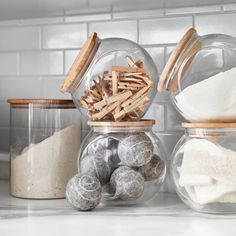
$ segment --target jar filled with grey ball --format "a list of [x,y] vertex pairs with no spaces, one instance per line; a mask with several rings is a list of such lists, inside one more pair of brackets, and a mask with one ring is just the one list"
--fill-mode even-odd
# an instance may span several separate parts
[[152,128],[154,124],[154,120],[139,120],[141,121],[113,122],[105,122],[89,121],[88,123],[91,128],[90,132],[84,140],[81,146],[78,161],[78,173],[81,175],[88,175],[97,179],[102,186],[101,191],[102,197],[101,201],[106,205],[130,205],[143,203],[155,197],[164,181],[166,171],[165,156],[161,143],[157,136],[153,133]]

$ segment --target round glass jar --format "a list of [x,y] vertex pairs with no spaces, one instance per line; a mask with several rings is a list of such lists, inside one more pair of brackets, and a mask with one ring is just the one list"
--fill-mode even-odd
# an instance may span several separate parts
[[91,128],[90,132],[84,140],[81,146],[78,161],[78,172],[80,176],[86,174],[94,176],[100,181],[102,188],[102,202],[107,205],[126,205],[143,203],[153,198],[160,189],[165,177],[166,172],[165,155],[161,144],[156,135],[152,132],[153,120],[143,120],[131,122],[88,122]]
[[236,123],[183,123],[182,125],[186,130],[184,135],[177,144],[173,152],[172,157],[171,170],[177,193],[183,201],[185,203],[194,210],[207,213],[220,213],[224,214],[231,213],[236,213]]
[[79,149],[81,137],[81,127],[80,114],[74,105],[72,100],[38,99],[11,99],[7,101],[10,103],[10,194],[15,197],[35,199],[45,199],[64,198],[66,185],[68,181],[77,171],[76,166],[77,156]]
[[235,81],[236,71],[236,38],[227,35],[219,34],[212,34],[201,36],[198,35],[195,29],[191,28],[185,34],[178,44],[176,48],[172,53],[161,76],[158,86],[159,92],[167,90],[173,103],[177,109],[185,119],[191,122],[234,122],[236,119],[236,85]]
[[[92,33],[84,45],[69,71],[61,88],[61,92],[70,92],[74,102],[80,111],[91,120],[104,121],[118,121],[126,115],[130,115],[125,118],[125,120],[138,120],[144,115],[155,96],[157,91],[157,84],[159,77],[155,64],[146,50],[136,43],[126,39],[120,38],[111,38],[99,39],[96,33]],[[123,110],[125,106],[124,112],[120,113],[113,117],[111,113],[119,104]],[[125,96],[115,96],[125,93]],[[116,102],[118,105],[111,106]],[[98,103],[103,101],[104,104]],[[128,98],[130,102],[126,102]],[[138,106],[139,103],[143,106]],[[109,112],[110,116],[107,115]]]

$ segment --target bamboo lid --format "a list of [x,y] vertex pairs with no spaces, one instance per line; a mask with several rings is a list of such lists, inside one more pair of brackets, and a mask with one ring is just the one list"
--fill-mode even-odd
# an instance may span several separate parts
[[90,63],[93,59],[95,54],[96,54],[99,44],[97,41],[98,37],[96,32],[93,32],[87,40],[80,51],[68,72],[62,85],[61,86],[61,92],[65,92],[69,91],[70,88],[72,88],[76,81],[77,76],[80,74],[82,79],[82,77],[86,71],[89,66]]
[[182,125],[182,127],[187,128],[236,128],[236,123],[191,123],[183,122]]
[[105,122],[97,121],[88,121],[88,125],[94,127],[128,127],[126,128],[133,127],[140,127],[153,126],[155,124],[155,120],[141,120],[139,121],[133,121],[115,122],[109,122],[103,121]]
[[[197,32],[196,29],[192,28],[191,28],[187,30],[187,31],[184,35],[179,42],[176,47],[171,54],[164,68],[159,81],[158,86],[158,91],[161,92],[164,90],[164,87],[168,81],[169,76],[171,73],[174,67],[182,52],[186,45],[191,39],[193,35]],[[175,82],[174,81],[176,87],[176,80]],[[197,53],[195,51],[195,53],[193,56]],[[190,65],[189,63],[188,66]],[[197,50],[199,50],[198,48]]]
[[19,99],[8,99],[7,102],[14,105],[27,104],[58,104],[56,105],[63,104],[73,104],[73,100],[57,99],[30,99],[23,98]]

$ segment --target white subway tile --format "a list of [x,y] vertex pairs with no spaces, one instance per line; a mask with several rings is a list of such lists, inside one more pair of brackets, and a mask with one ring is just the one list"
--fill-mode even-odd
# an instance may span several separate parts
[[164,66],[164,47],[147,47],[145,48],[152,58],[158,69],[159,74],[159,76],[162,71]]
[[9,133],[9,128],[6,128],[0,127],[0,150],[3,154],[3,152],[9,153],[9,140],[10,142],[9,138],[10,140]]
[[228,34],[236,37],[236,30],[235,26],[236,18],[236,13],[232,13],[234,14],[227,14],[207,15],[203,15],[195,16],[195,23],[196,27],[198,30],[199,34],[204,35],[202,34],[219,33]]
[[152,10],[146,10],[132,11],[128,11],[114,12],[113,15],[113,19],[120,19],[137,18],[137,19],[144,18],[152,17],[163,16],[164,14],[164,9],[154,9]]
[[236,3],[231,3],[233,4],[227,4],[223,5],[223,10],[226,11],[235,11],[236,9]]
[[166,104],[167,110],[166,118],[167,130],[172,131],[182,131],[181,124],[184,120],[184,119],[179,113],[173,105],[173,104],[169,103],[171,104]]
[[164,112],[164,104],[162,104],[152,103],[149,109],[143,118],[146,119],[154,119],[156,122],[154,126],[153,127],[153,131],[157,132],[158,131],[164,131],[165,129]]
[[67,50],[69,51],[65,51],[65,72],[66,74],[69,70],[75,59],[79,52],[79,50]]
[[141,20],[140,23],[140,28],[139,43],[142,44],[148,45],[149,44],[163,44],[174,43],[178,42],[184,33],[188,28],[192,26],[192,17],[177,17],[175,18],[165,18],[146,20]]
[[70,16],[65,17],[65,22],[83,22],[96,21],[107,20],[111,20],[111,14],[109,13],[106,13],[102,14],[88,14],[84,15]]
[[41,79],[37,77],[28,77],[30,78],[23,77],[19,77],[15,76],[17,77],[9,77],[4,79],[0,77],[0,100],[6,100],[12,98],[39,98],[42,96]]
[[157,135],[159,138],[164,148],[166,155],[166,159],[169,160],[171,159],[171,155],[174,148],[176,144],[183,135],[183,132],[175,132],[171,133],[157,133]]
[[192,14],[197,13],[197,14],[201,13],[205,13],[220,12],[221,10],[221,6],[219,5],[211,5],[209,6],[195,6],[191,7],[175,8],[166,8],[166,15],[175,15],[188,14]]
[[90,33],[95,31],[96,32],[97,32],[99,37],[103,38],[114,37],[119,37],[124,38],[137,42],[137,22],[135,21],[117,21],[113,22],[106,22],[90,23],[89,26]]
[[63,21],[63,17],[47,17],[45,18],[39,18],[23,19],[19,20],[19,23],[22,25],[38,25],[45,24],[49,25],[47,24],[62,23]]
[[71,97],[69,93],[62,93],[60,90],[61,85],[63,82],[64,81],[64,77],[48,77],[50,78],[44,77],[46,78],[42,78],[42,97],[44,98],[61,99],[71,99]]
[[9,117],[10,113],[9,104],[5,101],[0,101],[0,127],[9,127]]
[[17,63],[18,59],[17,58],[17,53],[0,53],[0,75],[16,75],[17,73]]
[[[111,7],[107,6],[102,7],[101,5],[95,7],[91,6],[82,8],[78,9],[70,9],[65,11],[65,15],[67,16],[68,15],[79,15],[83,14],[86,15],[84,14],[90,15],[88,14],[103,13],[107,13],[111,12]],[[95,0],[97,1],[97,2],[99,1]],[[100,3],[100,0],[99,2]]]
[[63,53],[60,51],[40,51],[38,52],[25,52],[20,54],[20,74],[25,75],[56,75],[63,74]]
[[79,48],[83,45],[87,38],[87,29],[85,24],[65,24],[61,25],[43,26],[43,48],[49,49],[66,48]]
[[39,49],[40,45],[40,28],[38,27],[3,27],[5,28],[0,28],[0,49],[1,51],[12,50],[28,50]]

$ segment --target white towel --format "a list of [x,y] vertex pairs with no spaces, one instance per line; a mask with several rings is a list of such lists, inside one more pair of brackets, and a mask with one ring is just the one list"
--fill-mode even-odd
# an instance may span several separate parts
[[200,82],[192,85],[186,88],[180,93],[175,97],[176,101],[178,107],[184,115],[187,120],[194,121],[221,121],[219,120],[229,121],[234,120],[236,115],[236,85],[235,81],[236,73],[236,67],[235,67],[227,71],[219,73]]
[[236,202],[236,152],[222,147],[212,142],[205,139],[192,139],[186,143],[183,152],[183,159],[181,167],[179,171],[180,173],[180,177],[179,182],[180,186],[184,187],[192,200],[197,203],[201,204],[205,204],[213,202]]

